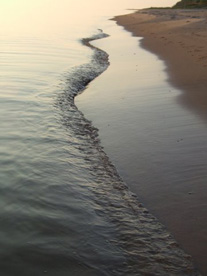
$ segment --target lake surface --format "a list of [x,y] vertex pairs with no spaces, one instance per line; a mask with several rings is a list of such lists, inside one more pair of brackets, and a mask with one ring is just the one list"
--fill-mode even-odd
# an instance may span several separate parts
[[134,37],[120,27],[110,25],[107,31],[111,36],[103,40],[94,41],[93,45],[105,50],[109,54],[111,65],[105,73],[91,83],[85,92],[76,98],[76,103],[78,107],[99,129],[102,144],[105,151],[117,168],[119,173],[130,188],[138,197],[143,204],[170,230],[185,250],[192,255],[203,274],[207,274],[206,255],[207,219],[206,208],[207,196],[206,181],[207,177],[206,170],[206,160],[205,153],[207,148],[206,137],[207,133],[206,124],[206,110],[205,101],[200,100],[199,106],[200,89],[198,83],[195,87],[199,93],[194,92],[194,98],[186,91],[174,87],[169,81],[165,63],[156,56],[148,52],[142,48],[142,38]]
[[[2,2],[0,18],[2,28],[0,32],[1,77],[0,108],[1,121],[0,146],[1,177],[0,194],[0,245],[0,272],[4,276],[25,275],[91,275],[166,275],[166,271],[178,275],[196,275],[190,260],[166,230],[141,204],[120,177],[116,169],[103,149],[98,130],[77,108],[74,102],[74,97],[85,89],[90,82],[110,67],[107,52],[84,45],[82,38],[100,38],[105,36],[101,30],[108,30],[116,24],[108,20],[111,16],[126,12],[125,8],[143,8],[141,1],[118,1],[112,5],[107,1],[96,2],[92,0],[87,2],[79,1],[75,4],[70,1],[19,1]],[[149,6],[155,1],[146,1],[145,5]],[[161,5],[163,1],[156,1]]]

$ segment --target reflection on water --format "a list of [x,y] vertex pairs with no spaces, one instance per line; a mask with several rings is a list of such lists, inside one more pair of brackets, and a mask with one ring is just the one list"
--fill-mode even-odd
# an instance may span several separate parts
[[109,157],[116,166],[120,174],[129,186],[132,191],[136,193],[141,201],[168,227],[179,242],[195,259],[200,268],[205,272],[207,270],[205,258],[206,254],[206,233],[207,229],[206,204],[207,200],[206,193],[206,160],[205,153],[207,148],[206,137],[206,123],[194,114],[194,109],[188,110],[179,104],[177,100],[184,96],[181,91],[177,90],[168,84],[163,63],[155,56],[138,47],[138,39],[132,37],[120,28],[111,27],[108,32],[112,36],[102,41],[97,41],[93,44],[102,48],[109,53],[111,65],[108,70],[91,84],[88,90],[76,98],[76,104],[84,113],[99,129],[102,144]]
[[[1,122],[0,145],[0,183],[0,244],[0,273],[6,276],[23,275],[79,275],[145,275],[149,274],[166,275],[166,271],[178,275],[196,275],[191,260],[179,247],[162,225],[158,223],[128,190],[101,147],[97,130],[77,109],[73,102],[74,96],[107,67],[106,53],[99,50],[92,51],[80,43],[80,37],[94,33],[97,28],[94,17],[81,28],[77,22],[72,25],[65,6],[56,1],[27,1],[4,1],[0,17],[5,27],[0,33],[1,76],[0,107]],[[65,8],[66,12],[62,19],[58,17]],[[61,1],[67,5],[72,1]],[[77,1],[79,6],[83,1]],[[54,13],[58,14],[55,20]],[[103,18],[99,21],[103,24]]]
[[[100,146],[97,131],[81,114],[73,103],[74,96],[107,67],[107,54],[96,49],[91,62],[74,68],[70,73],[65,75],[60,85],[47,89],[51,92],[48,96],[33,87],[26,99],[22,92],[13,96],[11,101],[3,93],[4,103],[4,111],[10,110],[11,116],[4,116],[4,130],[1,140],[5,146],[1,148],[1,204],[0,216],[1,224],[0,239],[2,244],[0,261],[1,271],[4,275],[40,275],[46,273],[53,275],[126,275],[157,273],[164,276],[168,270],[177,275],[196,275],[189,257],[183,252],[165,229],[147,211],[128,190]],[[42,88],[45,92],[44,82]]]
[[191,86],[183,89],[183,93],[177,98],[177,102],[183,106],[191,111],[193,111],[196,115],[200,116],[205,123],[206,123],[207,119],[207,105],[206,86],[204,81],[202,84],[197,83],[195,86],[196,87]]

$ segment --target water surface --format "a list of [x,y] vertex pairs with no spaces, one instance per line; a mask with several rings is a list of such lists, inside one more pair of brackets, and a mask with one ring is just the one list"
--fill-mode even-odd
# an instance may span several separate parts
[[[0,170],[1,174],[0,197],[0,220],[1,224],[0,235],[1,250],[0,259],[0,271],[4,276],[25,275],[95,275],[159,275],[166,275],[166,271],[178,275],[196,275],[189,257],[184,253],[166,230],[138,201],[136,197],[130,192],[103,150],[96,125],[91,124],[77,108],[74,104],[74,96],[83,91],[92,80],[107,69],[109,64],[107,52],[83,46],[82,37],[102,36],[100,29],[107,29],[110,24],[106,19],[116,12],[120,14],[125,6],[129,7],[129,1],[119,1],[119,5],[110,6],[102,1],[101,9],[97,9],[97,4],[92,0],[87,2],[77,1],[75,5],[70,1],[28,1],[8,1],[1,4],[1,22],[3,27],[0,32],[1,78],[0,106],[1,124]],[[131,0],[131,8],[136,2]]]
[[191,106],[186,104],[190,98],[187,93],[172,86],[168,81],[165,63],[154,55],[142,49],[141,44],[142,38],[133,37],[121,28],[111,24],[106,31],[112,35],[105,40],[93,42],[93,44],[107,51],[110,56],[111,65],[107,71],[90,85],[88,90],[76,98],[76,104],[99,129],[100,135],[104,149],[131,190],[137,194],[142,203],[167,226],[185,250],[193,256],[205,276],[207,270],[205,257],[206,253],[206,233],[207,229],[206,204],[206,160],[205,156],[206,148],[206,120],[204,120],[203,104],[200,109],[191,103]]

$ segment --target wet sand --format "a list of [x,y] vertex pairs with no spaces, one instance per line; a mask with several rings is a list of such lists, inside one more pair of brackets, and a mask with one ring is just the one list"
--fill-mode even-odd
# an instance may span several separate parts
[[[122,26],[127,30],[133,33],[134,36],[143,37],[140,44],[144,48],[155,54],[165,62],[168,75],[168,82],[173,86],[182,91],[181,95],[177,98],[177,102],[201,118],[205,125],[207,121],[207,25],[207,10],[173,10],[157,9],[155,10],[141,10],[129,15],[119,16],[115,18],[118,24]],[[187,181],[180,180],[180,186],[172,188],[167,183],[166,196],[168,187],[172,201],[169,205],[169,197],[160,197],[160,201],[158,200],[152,203],[148,202],[148,206],[170,230],[186,251],[192,255],[203,275],[207,275],[207,266],[206,262],[207,250],[207,242],[206,238],[207,230],[207,222],[206,211],[207,203],[206,199],[207,189],[203,182],[199,180],[199,171],[201,167],[205,162],[205,158],[198,160],[197,156],[201,156],[202,142],[205,143],[203,139],[198,135],[199,140],[197,144],[192,144],[191,154],[184,156],[178,152],[178,158],[183,158],[184,162],[188,163],[190,159],[194,158],[193,151],[196,156],[192,168],[188,167],[188,173]],[[189,198],[180,195],[188,190]],[[143,197],[148,195],[150,200],[150,192],[146,192]],[[176,173],[177,168],[175,167],[175,177],[179,177]],[[205,175],[202,171],[202,178],[205,179]],[[181,161],[178,160],[178,166]],[[182,143],[182,139],[178,141]],[[173,155],[176,159],[176,154]],[[193,192],[189,189],[192,188]]]
[[129,15],[119,16],[115,18],[118,24],[122,26],[127,30],[133,33],[135,36],[144,37],[141,42],[141,46],[159,56],[166,63],[169,78],[169,82],[184,92],[180,100],[182,104],[192,109],[206,120],[207,120],[207,92],[206,94],[207,81],[207,10],[188,10],[150,9],[148,10],[141,10]]

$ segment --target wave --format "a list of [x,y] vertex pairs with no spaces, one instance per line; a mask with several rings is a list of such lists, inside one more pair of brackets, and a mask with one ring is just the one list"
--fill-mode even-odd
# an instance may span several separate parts
[[[92,125],[77,108],[74,103],[74,98],[86,89],[89,83],[97,77],[107,69],[109,65],[109,58],[107,53],[91,45],[90,42],[96,39],[100,39],[108,36],[102,32],[100,33],[90,38],[83,39],[82,43],[93,50],[93,55],[89,63],[74,68],[65,76],[64,87],[62,87],[62,92],[58,94],[56,105],[61,111],[61,124],[69,131],[71,138],[70,142],[80,152],[85,164],[88,174],[88,186],[83,188],[89,190],[94,196],[89,200],[91,206],[94,206],[94,211],[98,217],[104,219],[108,224],[100,227],[100,225],[93,225],[93,229],[90,240],[90,247],[93,247],[95,252],[99,252],[96,257],[86,253],[79,256],[81,262],[99,271],[99,275],[189,275],[199,275],[194,266],[191,257],[184,252],[163,225],[158,222],[139,201],[136,195],[130,192],[130,191],[119,175],[115,167],[110,161],[108,157],[102,148],[97,128]],[[107,244],[107,248],[97,240],[101,240],[100,235]]]

